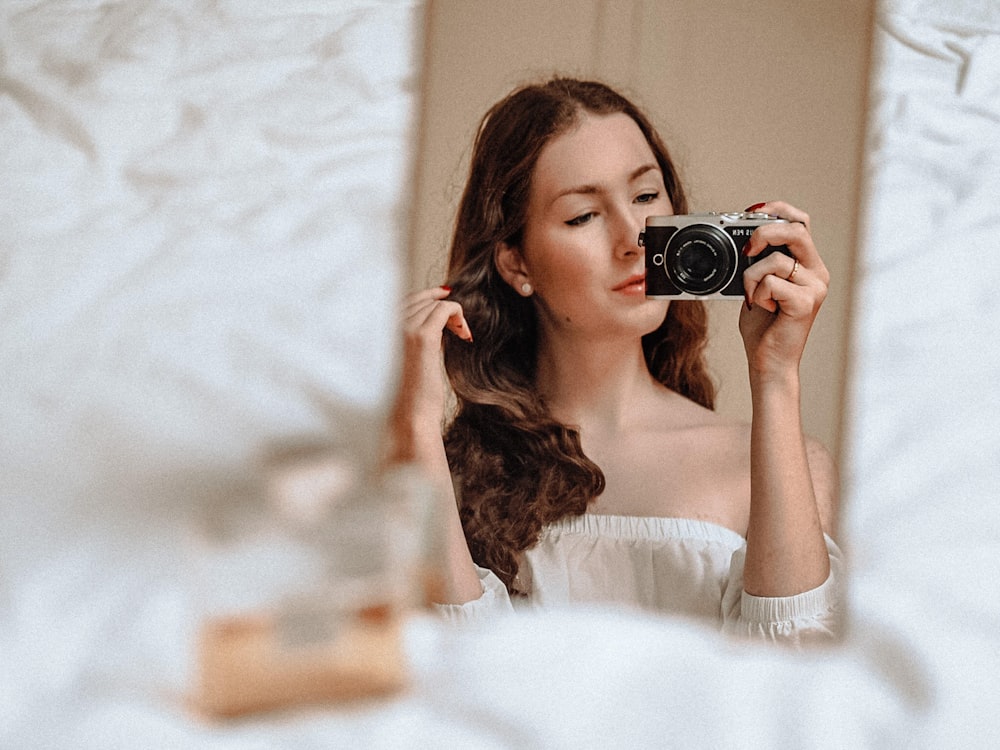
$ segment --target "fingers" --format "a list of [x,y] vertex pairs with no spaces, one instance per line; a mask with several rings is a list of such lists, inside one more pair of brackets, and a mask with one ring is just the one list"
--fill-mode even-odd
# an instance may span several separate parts
[[744,282],[759,283],[769,275],[793,284],[807,286],[810,282],[809,278],[810,270],[800,261],[782,252],[776,251],[758,259],[748,267],[744,274]]
[[[812,282],[801,283],[804,279],[800,278],[803,272],[801,267],[791,282],[778,273],[765,273],[760,279],[755,281],[744,277],[747,303],[748,308],[759,307],[773,313],[780,311],[792,317],[813,317],[826,295],[826,287]],[[793,261],[786,256],[782,256],[787,262],[786,266]]]
[[808,267],[802,262],[781,252],[773,252],[764,258],[752,264],[743,274],[744,286],[748,307],[759,305],[771,312],[777,311],[778,307],[790,315],[813,315],[827,295],[828,275],[824,266],[821,273]]
[[[826,274],[825,266],[816,248],[806,223],[792,222],[775,222],[762,225],[753,233],[743,249],[744,254],[752,258],[757,256],[768,247],[786,247],[791,255],[803,266],[815,271],[821,276]],[[789,271],[792,263],[788,263]]]
[[[744,273],[744,285],[748,307],[758,305],[771,312],[781,310],[789,314],[814,314],[825,297],[830,279],[830,275],[812,240],[809,215],[784,202],[768,202],[750,208],[783,218],[788,221],[764,224],[757,229],[742,250],[749,258],[756,258]],[[783,247],[788,252],[772,252],[761,258],[766,248]]]
[[417,292],[408,296],[404,305],[404,330],[411,336],[424,334],[438,337],[443,330],[448,330],[461,339],[469,342],[473,341],[472,333],[465,318],[460,304],[446,299],[451,290],[442,286]]
[[786,221],[765,224],[758,228],[744,248],[744,253],[752,257],[756,255],[769,245],[775,247],[786,245],[794,256],[804,265],[812,267],[822,263],[811,237],[811,220],[807,213],[781,200],[752,205],[749,209],[787,220]]
[[807,213],[783,201],[770,201],[772,202],[758,203],[748,207],[747,211],[759,212],[785,219],[790,222],[802,223],[808,231],[811,231],[810,218]]

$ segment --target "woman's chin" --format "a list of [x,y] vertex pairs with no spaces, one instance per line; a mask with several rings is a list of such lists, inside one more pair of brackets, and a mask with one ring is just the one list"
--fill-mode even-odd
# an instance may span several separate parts
[[643,319],[643,331],[642,335],[653,332],[662,325],[669,309],[670,300],[658,299],[647,299],[642,307]]

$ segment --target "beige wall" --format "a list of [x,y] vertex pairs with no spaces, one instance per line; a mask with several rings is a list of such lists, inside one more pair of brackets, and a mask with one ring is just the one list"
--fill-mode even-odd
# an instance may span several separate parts
[[[831,292],[813,332],[802,367],[805,429],[838,451],[846,356],[851,274],[858,201],[868,59],[873,0],[834,0],[824,3],[765,0],[753,4],[721,0],[546,0],[429,0],[421,116],[411,228],[411,287],[416,288],[441,283],[454,211],[463,184],[471,142],[483,111],[517,84],[556,73],[598,77],[622,89],[651,113],[681,170],[693,210],[739,210],[754,202],[781,198],[810,212],[815,240],[833,276]],[[719,388],[719,410],[749,417],[749,395],[742,346],[737,329],[738,302],[715,302],[710,305],[713,332],[708,356]]]

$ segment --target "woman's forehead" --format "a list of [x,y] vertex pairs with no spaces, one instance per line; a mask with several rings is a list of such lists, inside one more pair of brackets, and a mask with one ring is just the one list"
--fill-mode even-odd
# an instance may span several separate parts
[[652,149],[636,122],[623,112],[606,115],[583,113],[574,126],[554,138],[543,148],[535,168],[532,193],[553,199],[566,192],[587,192],[621,182],[630,182],[644,168],[652,165],[658,169],[658,164]]

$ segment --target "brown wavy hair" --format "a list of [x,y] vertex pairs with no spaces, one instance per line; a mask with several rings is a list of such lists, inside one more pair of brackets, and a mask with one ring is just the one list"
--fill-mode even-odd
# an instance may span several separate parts
[[[500,243],[521,247],[533,170],[544,146],[576,124],[584,112],[599,114],[625,113],[635,121],[655,154],[674,213],[687,213],[687,198],[666,147],[647,118],[633,103],[603,83],[556,77],[549,81],[519,88],[491,108],[483,118],[474,145],[467,183],[459,206],[451,249],[447,283],[452,289],[450,299],[460,302],[476,340],[472,346],[452,336],[445,336],[445,364],[458,407],[445,432],[445,446],[459,500],[460,516],[473,558],[479,565],[492,569],[514,594],[519,554],[535,544],[543,527],[568,515],[580,515],[603,490],[606,482],[600,468],[583,453],[578,429],[555,421],[534,387],[537,352],[537,320],[533,302],[515,293],[499,274],[494,257]],[[648,369],[660,383],[711,409],[715,393],[704,359],[708,319],[702,302],[673,301],[662,324],[641,340]]]

